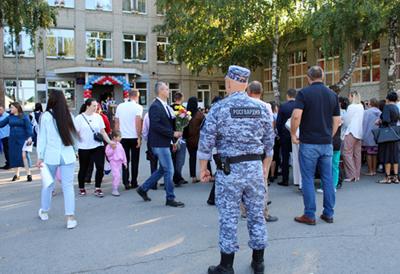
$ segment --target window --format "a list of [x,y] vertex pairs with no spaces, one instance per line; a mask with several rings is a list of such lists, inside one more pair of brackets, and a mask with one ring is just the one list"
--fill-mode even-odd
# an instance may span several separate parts
[[8,27],[4,27],[4,34],[3,38],[4,50],[4,56],[9,57],[15,56],[17,52],[19,56],[28,57],[34,57],[34,51],[31,42],[31,36],[24,32],[19,33],[19,40],[20,40],[18,45],[16,45],[15,36],[14,34],[11,34]]
[[167,62],[171,60],[172,59],[169,55],[168,50],[170,43],[169,45],[168,37],[159,36],[158,38],[157,36],[157,61],[160,62]]
[[48,81],[48,93],[49,95],[52,91],[59,90],[63,92],[67,102],[69,108],[74,109],[76,108],[75,91],[75,83],[73,80],[69,81],[61,81],[58,80],[54,81]]
[[19,102],[22,106],[24,111],[30,111],[34,109],[35,101],[35,80],[19,80],[17,85],[17,80],[5,80],[5,105],[7,106],[13,102]]
[[164,8],[160,7],[159,3],[158,5],[158,0],[155,5],[156,5],[156,12],[157,16],[165,16],[166,14],[166,10]]
[[179,83],[169,83],[168,86],[169,86],[170,96],[169,98],[172,100],[172,103],[175,103],[175,99],[174,98],[176,93],[180,92],[180,87]]
[[396,79],[398,79],[399,81],[400,77],[400,45],[397,49],[396,56]]
[[74,0],[49,0],[47,1],[50,6],[62,7],[69,8],[74,8]]
[[199,84],[197,90],[197,97],[199,102],[199,106],[203,108],[211,106],[210,105],[210,85],[208,84]]
[[367,83],[378,82],[380,81],[380,47],[379,40],[371,44],[368,44],[363,53],[362,56],[358,62],[352,76],[352,83],[355,84]]
[[124,56],[124,61],[131,61],[135,60],[140,61],[146,61],[147,59],[147,48],[146,35],[124,34],[123,38]]
[[74,59],[74,31],[65,29],[50,29],[47,33],[47,57],[52,58],[57,58]]
[[86,32],[86,47],[87,59],[94,60],[96,59],[107,60],[109,61],[112,60],[112,44],[111,33],[109,32]]
[[308,84],[306,76],[308,68],[307,61],[307,52],[305,49],[304,51],[300,51],[290,54],[289,63],[289,88],[300,89],[304,87]]
[[144,14],[146,13],[146,0],[123,0],[123,11],[128,12]]
[[147,106],[147,83],[145,82],[135,82],[133,88],[135,88],[139,90],[140,94],[139,100],[139,104],[143,106]]
[[218,97],[219,95],[222,99],[223,98],[225,97],[227,93],[226,92],[225,84],[219,84],[218,87],[219,87],[218,92]]
[[270,66],[264,69],[264,92],[265,94],[269,93],[273,93],[272,78],[272,69]]
[[327,86],[329,86],[333,85],[339,81],[340,77],[339,56],[329,57],[325,58],[323,54],[321,50],[320,49],[319,54],[318,65],[322,68],[324,69],[325,78],[324,81]]
[[112,11],[112,0],[86,0],[86,9],[93,10]]

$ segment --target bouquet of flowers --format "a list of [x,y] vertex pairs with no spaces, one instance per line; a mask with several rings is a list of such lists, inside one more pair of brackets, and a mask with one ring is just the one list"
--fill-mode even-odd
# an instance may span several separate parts
[[182,132],[183,132],[184,128],[188,125],[192,117],[191,116],[191,112],[186,110],[183,106],[179,106],[175,108],[176,124],[176,130]]

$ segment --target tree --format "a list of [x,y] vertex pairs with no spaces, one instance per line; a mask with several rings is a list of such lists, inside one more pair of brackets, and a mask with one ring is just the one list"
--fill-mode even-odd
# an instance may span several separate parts
[[398,44],[398,35],[400,32],[399,22],[398,22],[400,14],[400,1],[391,1],[388,4],[387,20],[388,28],[388,56],[387,60],[388,70],[388,92],[395,91],[396,77],[396,70],[398,69],[396,65],[396,51]]
[[[56,10],[48,5],[47,1],[41,0],[0,0],[0,27],[8,26],[11,34],[18,34],[23,31],[30,35],[32,44],[34,44],[37,31],[40,29],[45,29],[53,25],[56,25]],[[19,43],[20,35],[14,35],[17,44]],[[41,43],[39,43],[39,47],[41,47]]]
[[279,60],[278,56],[281,42],[289,38],[287,34],[295,30],[301,17],[296,12],[301,1],[279,0],[270,1],[256,0],[190,0],[186,1],[158,0],[156,5],[167,11],[163,25],[157,26],[154,30],[168,35],[178,62],[184,62],[195,74],[205,69],[211,74],[214,68],[219,68],[225,70],[231,64],[247,66],[253,69],[258,67],[267,65],[271,59],[273,89],[276,102],[280,101],[279,82]]
[[307,32],[311,34],[316,42],[321,44],[324,55],[329,56],[339,53],[342,61],[346,44],[349,43],[353,44],[355,49],[352,55],[351,61],[348,65],[346,70],[337,83],[332,88],[336,91],[340,92],[350,79],[355,68],[368,42],[372,42],[380,38],[388,29],[389,14],[394,14],[393,8],[398,0],[383,1],[375,0],[311,0],[309,3],[311,7],[305,20]]

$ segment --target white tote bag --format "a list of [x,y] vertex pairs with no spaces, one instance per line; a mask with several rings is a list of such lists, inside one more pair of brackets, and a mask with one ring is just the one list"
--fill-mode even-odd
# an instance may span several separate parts
[[43,187],[46,188],[50,186],[54,181],[53,175],[51,173],[48,167],[45,163],[43,163],[40,169],[41,173],[42,183]]

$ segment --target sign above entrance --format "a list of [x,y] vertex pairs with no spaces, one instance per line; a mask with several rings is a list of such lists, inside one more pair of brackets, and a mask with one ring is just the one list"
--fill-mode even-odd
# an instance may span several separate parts
[[93,85],[121,85],[123,88],[123,96],[124,98],[128,98],[131,87],[129,83],[124,76],[99,75],[93,75],[88,78],[88,82],[84,85],[84,92],[83,96],[86,100],[87,99],[92,97],[92,93]]

